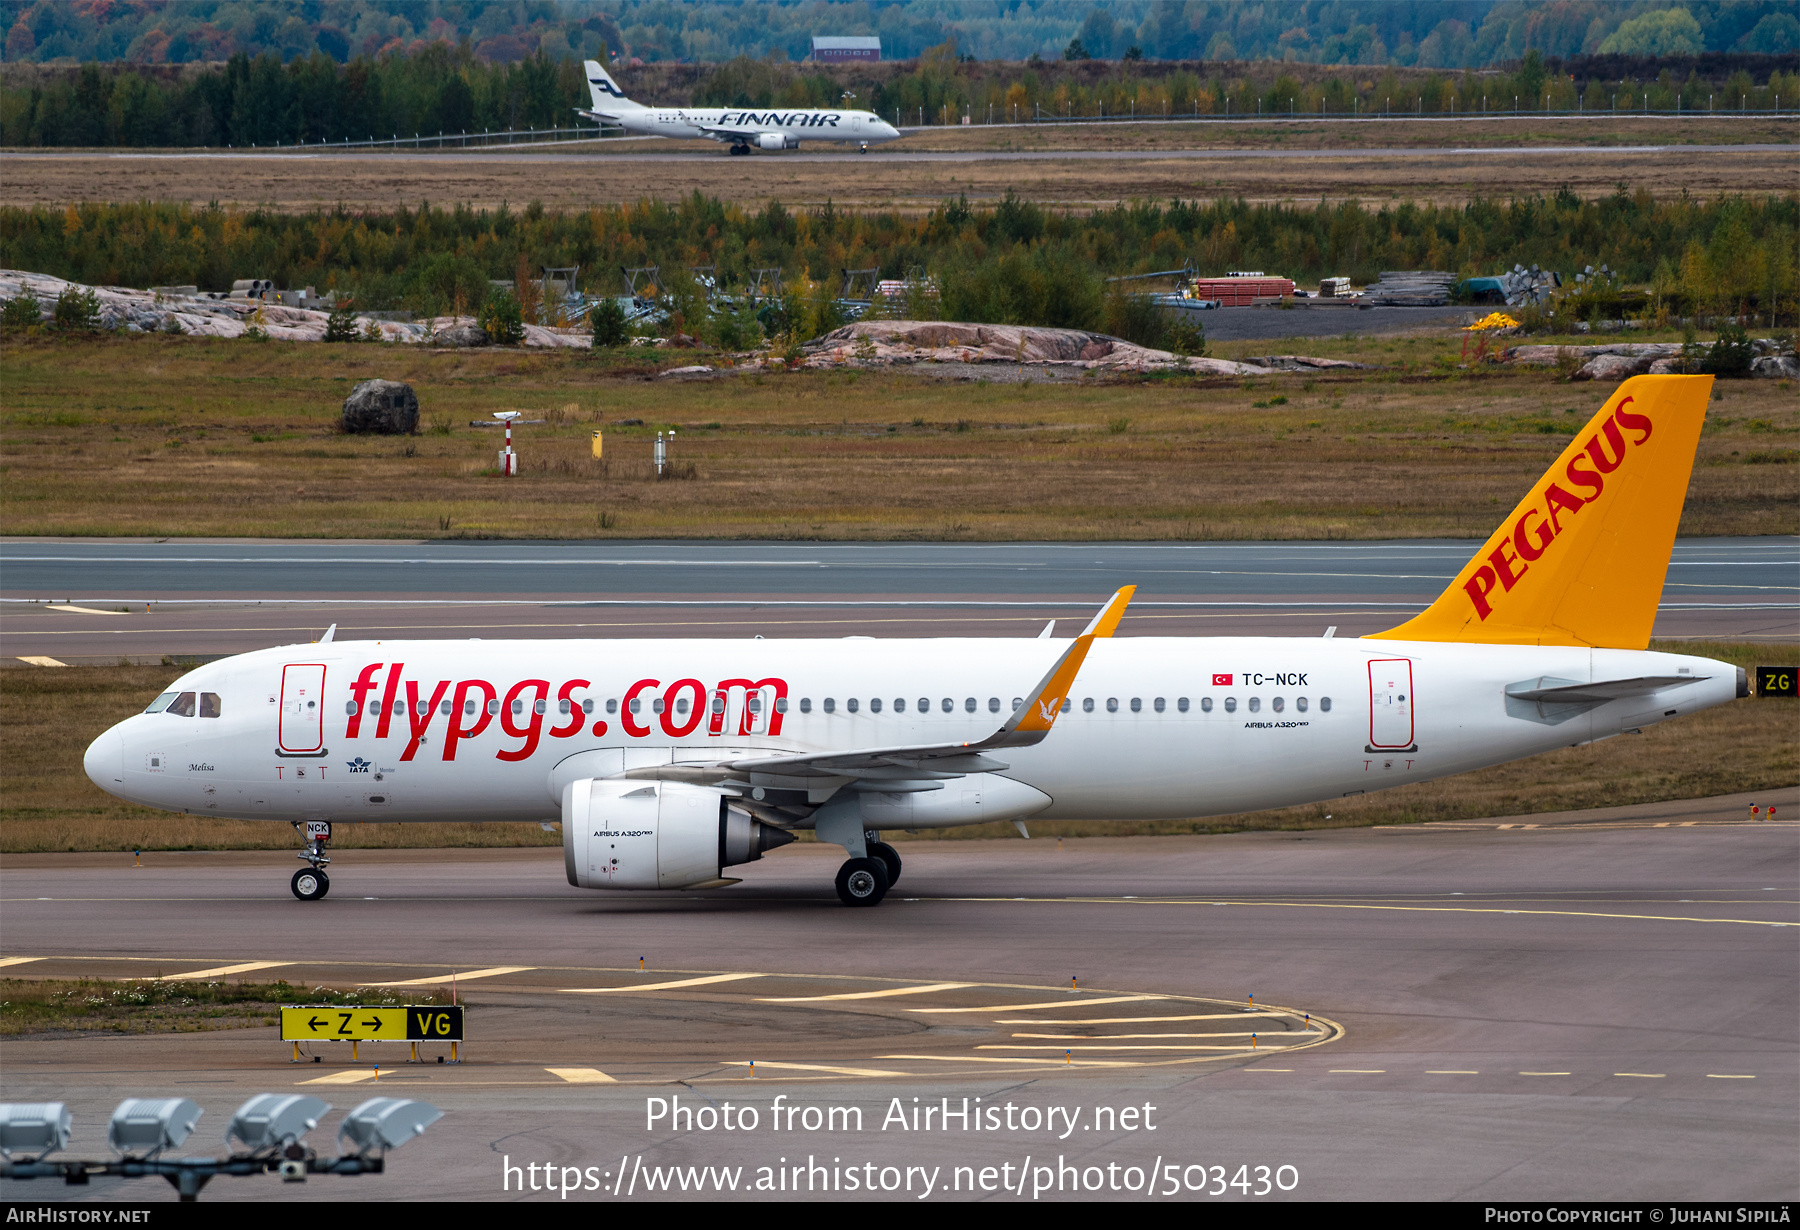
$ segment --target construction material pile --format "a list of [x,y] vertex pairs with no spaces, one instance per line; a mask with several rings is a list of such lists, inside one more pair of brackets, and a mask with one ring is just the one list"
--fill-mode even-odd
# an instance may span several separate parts
[[1383,271],[1378,282],[1365,288],[1362,300],[1364,305],[1417,307],[1444,306],[1449,302],[1452,290],[1457,280],[1453,273],[1441,271]]

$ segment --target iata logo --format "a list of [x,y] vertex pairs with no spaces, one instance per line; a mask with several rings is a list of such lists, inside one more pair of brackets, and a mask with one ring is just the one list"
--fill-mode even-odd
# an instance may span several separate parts
[[358,757],[346,765],[350,773],[369,773],[372,767],[372,763],[360,757]]
[[1604,475],[1613,473],[1625,462],[1628,446],[1624,432],[1636,433],[1628,447],[1640,447],[1652,436],[1652,422],[1648,416],[1624,409],[1635,400],[1627,396],[1586,444],[1584,450],[1569,460],[1563,473],[1569,485],[1583,493],[1579,495],[1552,481],[1543,492],[1544,508],[1528,507],[1514,523],[1510,536],[1502,539],[1463,586],[1479,618],[1484,621],[1494,612],[1490,598],[1496,588],[1509,593],[1529,571],[1530,564],[1543,558],[1566,528],[1564,521],[1600,498],[1605,488]]

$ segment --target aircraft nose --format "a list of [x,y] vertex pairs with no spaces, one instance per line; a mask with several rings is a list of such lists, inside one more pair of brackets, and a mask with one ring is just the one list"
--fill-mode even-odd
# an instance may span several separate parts
[[113,786],[123,783],[123,734],[115,727],[105,732],[91,743],[84,755],[83,767],[88,777],[99,787],[110,792]]

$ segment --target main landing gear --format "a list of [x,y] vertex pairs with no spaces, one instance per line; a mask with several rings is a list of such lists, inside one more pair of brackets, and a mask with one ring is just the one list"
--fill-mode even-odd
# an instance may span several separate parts
[[[331,824],[327,821],[306,821],[302,831],[308,846],[296,856],[309,863],[309,867],[296,872],[291,881],[291,890],[299,900],[314,901],[324,898],[330,889],[329,879],[323,868],[332,861],[325,848],[331,837]],[[296,822],[296,830],[302,826]]]
[[879,904],[889,889],[899,880],[903,862],[892,846],[879,841],[879,833],[867,830],[864,835],[867,857],[851,857],[841,866],[836,878],[836,889],[841,901],[847,906],[873,906]]
[[733,156],[746,156],[751,152],[748,145],[741,143],[735,143],[730,146],[729,153]]

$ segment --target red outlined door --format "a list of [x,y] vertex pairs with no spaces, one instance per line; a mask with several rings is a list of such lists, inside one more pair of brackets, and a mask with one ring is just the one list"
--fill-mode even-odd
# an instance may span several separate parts
[[279,724],[279,746],[281,751],[289,753],[314,753],[323,750],[323,696],[326,667],[322,664],[292,664],[283,667]]
[[1370,730],[1369,747],[1373,750],[1411,748],[1414,742],[1414,709],[1412,665],[1408,658],[1374,659],[1368,663],[1370,694]]

